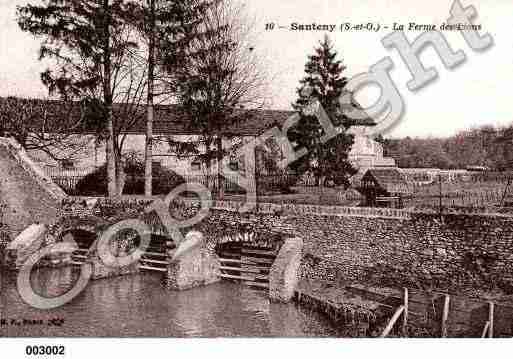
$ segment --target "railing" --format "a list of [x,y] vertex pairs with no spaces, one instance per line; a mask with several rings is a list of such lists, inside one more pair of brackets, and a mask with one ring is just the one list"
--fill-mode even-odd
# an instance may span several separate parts
[[408,294],[408,289],[404,287],[403,305],[399,306],[385,328],[381,334],[379,338],[384,338],[388,336],[392,330],[395,324],[402,314],[403,317],[402,330],[402,335],[407,338],[408,334],[408,329],[407,325],[408,317],[408,301],[409,303]]
[[[215,193],[219,193],[220,183],[223,187],[225,192],[230,193],[244,193],[246,184],[241,176],[196,175],[182,175],[183,180],[187,183],[200,183]],[[93,170],[66,170],[48,167],[44,169],[45,173],[58,185],[67,193],[71,195],[81,195],[76,190],[77,184],[87,175]],[[257,175],[257,187],[259,193],[266,193],[281,192],[288,189],[297,183],[299,176],[292,174],[267,174],[263,175]],[[169,177],[163,176],[161,177],[154,177],[154,179],[163,183],[169,181],[171,186],[178,183],[176,177]],[[139,178],[130,175],[130,181],[139,180],[143,181],[143,177]]]
[[[380,336],[382,338],[388,336],[401,315],[403,315],[402,332],[403,337],[407,337],[408,333],[407,323],[408,319],[408,289],[404,287],[404,301],[403,305],[399,306],[383,331]],[[484,337],[492,338],[494,333],[494,314],[495,304],[492,302],[488,302],[488,319],[485,324],[480,338],[486,338]],[[448,323],[450,304],[450,295],[445,294],[444,299],[444,303],[441,321],[441,337],[445,339],[448,335]]]
[[[446,182],[442,178],[437,181],[424,185],[414,182],[407,182],[407,193],[401,194],[401,202],[405,208],[414,208],[418,210],[435,210],[440,213],[455,212],[467,212],[471,213],[496,211],[503,212],[509,212],[513,206],[513,180],[508,186],[512,174],[508,172],[500,173],[471,173],[470,180]],[[276,196],[277,203],[297,203],[319,205],[343,205],[358,206],[364,203],[362,195],[351,194],[356,190],[345,192],[341,187],[331,188],[315,185],[317,181],[312,176],[300,176],[292,174],[258,174],[257,179],[258,196]],[[244,194],[247,184],[242,182],[240,176],[223,176],[198,174],[181,176],[186,183],[200,183],[211,190],[213,194],[218,193],[221,186],[226,194]],[[45,172],[58,185],[70,195],[82,195],[76,189],[77,184],[92,170],[64,170],[60,168],[46,168]],[[172,188],[180,183],[179,176],[155,177],[166,188]],[[296,187],[297,193],[288,197],[279,195],[290,193],[291,187]],[[131,177],[126,181],[133,181],[135,177]],[[267,201],[274,202],[267,197]],[[389,196],[397,196],[396,193]],[[142,177],[138,180],[143,181]]]

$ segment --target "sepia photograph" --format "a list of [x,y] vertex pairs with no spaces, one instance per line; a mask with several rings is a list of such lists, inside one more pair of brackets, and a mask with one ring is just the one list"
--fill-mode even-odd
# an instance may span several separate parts
[[[359,343],[374,347],[376,357],[385,343],[461,343],[496,343],[513,336],[513,117],[511,91],[513,80],[512,1],[503,0],[278,0],[0,0],[0,352],[10,357],[81,357],[120,343],[145,345],[158,338],[151,355],[159,355],[171,342],[193,346],[208,338],[212,347],[238,339],[247,344],[245,351],[258,353],[259,348],[304,343],[306,352],[296,346],[293,356],[339,355],[333,347]],[[74,348],[78,339],[101,339],[101,344]],[[123,348],[124,357],[137,357],[135,349]]]

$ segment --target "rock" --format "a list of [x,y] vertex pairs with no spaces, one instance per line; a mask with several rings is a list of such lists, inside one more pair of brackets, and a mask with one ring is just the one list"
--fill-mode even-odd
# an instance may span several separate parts
[[299,237],[286,239],[279,252],[270,270],[269,277],[269,296],[272,301],[286,302],[290,301],[298,284],[299,276],[299,270],[302,258],[303,244],[303,240]]
[[9,267],[16,268],[20,268],[31,255],[41,248],[47,229],[46,225],[42,224],[32,224],[24,230],[11,242],[6,246],[6,255],[7,253],[6,263]]
[[221,280],[218,275],[220,264],[215,253],[207,248],[200,232],[191,232],[187,234],[186,239],[179,247],[173,257],[173,261],[168,265],[165,279],[167,288],[174,290],[183,290],[199,286],[207,285]]

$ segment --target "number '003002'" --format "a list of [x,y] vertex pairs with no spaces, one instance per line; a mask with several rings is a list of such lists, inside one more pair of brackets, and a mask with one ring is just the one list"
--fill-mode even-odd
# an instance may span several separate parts
[[47,345],[49,346],[39,345],[30,345],[25,347],[25,354],[31,356],[43,356],[41,355],[49,356],[54,355],[52,356],[63,355],[65,354],[65,347],[63,346],[53,346]]

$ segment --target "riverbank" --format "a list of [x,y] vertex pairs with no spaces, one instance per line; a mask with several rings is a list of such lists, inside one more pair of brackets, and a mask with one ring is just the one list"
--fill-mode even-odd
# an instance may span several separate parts
[[[408,337],[441,337],[445,335],[449,337],[481,337],[487,322],[492,316],[494,337],[513,337],[513,305],[510,297],[489,301],[483,298],[479,299],[431,291],[429,292],[416,289],[408,289],[408,317],[407,332]],[[299,305],[321,313],[335,325],[345,330],[347,336],[356,337],[375,337],[379,336],[398,307],[404,304],[404,290],[387,287],[366,286],[361,284],[345,284],[340,282],[302,279],[299,284],[293,300]],[[399,337],[403,336],[401,325],[396,325],[389,336]],[[444,312],[447,313],[444,321]]]

